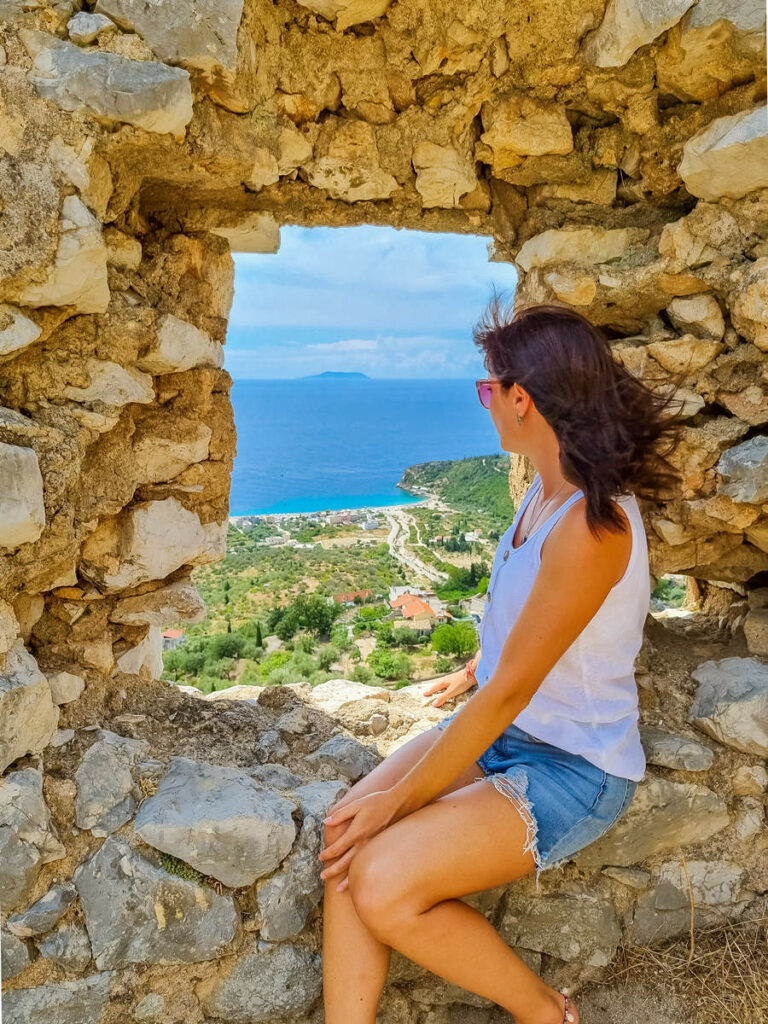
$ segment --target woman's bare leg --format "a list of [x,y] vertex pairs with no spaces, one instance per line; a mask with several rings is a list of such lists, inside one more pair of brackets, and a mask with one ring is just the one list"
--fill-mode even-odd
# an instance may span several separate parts
[[[325,883],[323,918],[323,993],[326,1024],[374,1024],[379,997],[386,981],[391,955],[391,947],[375,938],[357,914],[348,887],[338,893],[339,876],[331,875]],[[390,787],[410,770],[437,738],[440,732],[434,727],[415,737],[390,754],[366,776],[355,784],[338,804]],[[476,762],[440,793],[436,798],[472,782],[483,771]],[[325,826],[324,847],[328,846],[344,832],[348,823],[344,821],[338,825]],[[334,862],[329,861],[323,864],[324,869]]]

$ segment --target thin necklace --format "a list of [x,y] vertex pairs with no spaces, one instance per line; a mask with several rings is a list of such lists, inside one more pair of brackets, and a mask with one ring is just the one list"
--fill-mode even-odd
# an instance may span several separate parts
[[[542,511],[549,505],[563,488],[565,486],[566,480],[564,480],[556,491],[541,507],[538,511],[532,523],[530,524],[522,538],[521,544],[525,542],[533,531],[534,526],[538,521]],[[541,489],[538,493],[542,493]]]

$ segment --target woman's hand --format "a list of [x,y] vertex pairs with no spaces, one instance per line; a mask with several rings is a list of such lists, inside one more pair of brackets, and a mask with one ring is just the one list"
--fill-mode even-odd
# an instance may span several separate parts
[[390,824],[396,817],[399,805],[391,789],[373,792],[348,802],[336,810],[332,808],[329,814],[324,820],[324,824],[337,825],[344,821],[348,821],[347,827],[341,836],[320,852],[319,856],[322,861],[336,860],[321,871],[321,877],[326,878],[343,873],[336,888],[340,891],[347,887],[347,873],[350,863],[360,846]]
[[467,678],[465,667],[456,671],[433,682],[428,688],[423,691],[423,696],[428,696],[439,691],[444,691],[434,700],[429,703],[434,707],[440,707],[445,703],[471,688],[476,683],[473,677]]

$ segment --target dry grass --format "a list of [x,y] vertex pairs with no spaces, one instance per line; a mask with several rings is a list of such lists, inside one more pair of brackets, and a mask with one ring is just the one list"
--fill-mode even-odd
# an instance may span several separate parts
[[692,934],[655,947],[622,945],[609,975],[601,980],[604,985],[645,977],[652,978],[654,986],[666,988],[680,997],[696,1024],[764,1024],[768,1016],[768,916],[720,924],[707,928],[697,928],[694,942]]

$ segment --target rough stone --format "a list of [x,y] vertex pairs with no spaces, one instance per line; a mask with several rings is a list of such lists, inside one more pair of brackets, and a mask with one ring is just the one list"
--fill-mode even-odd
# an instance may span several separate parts
[[223,363],[223,349],[207,335],[193,325],[170,314],[159,317],[156,339],[150,347],[137,361],[137,365],[140,369],[153,374],[175,373],[201,366],[221,367]]
[[52,828],[49,811],[42,793],[42,774],[34,768],[25,768],[0,778],[0,901],[6,913],[14,910],[34,884],[43,865],[66,856],[66,851]]
[[64,671],[50,672],[47,677],[51,692],[53,702],[57,705],[61,705],[77,699],[85,689],[85,681],[82,676]]
[[46,938],[35,943],[40,955],[68,971],[81,972],[87,968],[92,956],[90,941],[84,927],[76,921],[61,926]]
[[24,754],[40,752],[49,742],[58,727],[59,711],[53,701],[49,683],[40,671],[34,658],[19,639],[2,659],[3,663],[0,673],[0,772]]
[[9,931],[21,939],[40,935],[52,929],[66,912],[73,900],[77,898],[77,893],[71,882],[55,883],[46,894],[21,913],[10,915],[5,923]]
[[296,828],[291,815],[295,805],[291,801],[261,786],[246,774],[235,769],[197,762],[183,757],[174,757],[155,794],[143,803],[134,823],[135,830],[149,845],[178,857],[197,869],[232,887],[250,885],[257,879],[273,871],[289,852],[296,836]]
[[688,715],[688,720],[718,741],[738,750],[766,757],[768,753],[768,666],[753,658],[728,657],[723,659],[704,661],[691,672],[691,676],[699,685],[695,698]]
[[648,234],[645,229],[631,228],[607,229],[600,227],[575,228],[548,230],[528,240],[521,246],[515,261],[526,272],[534,268],[560,262],[573,263],[581,265],[601,264],[620,258],[633,246],[644,241]]
[[143,594],[122,599],[116,603],[110,614],[110,621],[132,625],[148,625],[166,628],[179,622],[195,623],[203,620],[206,612],[206,605],[191,579],[185,578]]
[[72,42],[80,46],[85,46],[96,41],[102,35],[117,31],[117,26],[114,21],[102,14],[83,11],[78,11],[67,23],[68,34]]
[[96,965],[98,969],[122,967],[132,963],[147,964],[191,963],[215,959],[222,954],[234,937],[240,915],[231,897],[217,894],[213,889],[184,880],[153,865],[117,836],[109,836],[98,851],[77,867],[73,877],[79,893]]
[[26,969],[32,961],[27,944],[8,931],[2,930],[0,937],[0,976],[5,983]]
[[576,961],[596,967],[609,965],[615,954],[622,936],[615,910],[611,904],[587,892],[571,894],[529,897],[512,893],[499,926],[499,933],[508,944],[542,952],[565,961]]
[[744,632],[748,650],[752,654],[768,657],[768,609],[764,608],[748,612],[744,621]]
[[596,30],[588,35],[580,51],[584,60],[599,67],[618,67],[627,63],[637,49],[650,43],[662,33],[677,23],[696,0],[609,0],[602,23]]
[[0,303],[0,356],[5,356],[26,347],[38,339],[41,333],[40,327],[23,313],[18,307]]
[[375,767],[379,759],[375,751],[363,745],[353,738],[338,733],[305,757],[305,761],[314,766],[328,766],[336,775],[340,774],[355,783]]
[[351,202],[365,200],[387,199],[398,189],[396,178],[382,169],[375,134],[371,125],[361,120],[345,120],[334,126],[335,130],[320,138],[315,148],[315,156],[302,166],[309,182],[315,188],[324,190],[333,198]]
[[15,548],[22,544],[37,541],[45,527],[45,510],[43,481],[37,455],[33,449],[0,442],[0,545],[4,548]]
[[139,793],[132,776],[132,770],[138,758],[145,756],[148,749],[148,742],[121,736],[108,730],[100,729],[97,739],[85,753],[74,777],[77,787],[75,810],[77,828],[91,830],[95,836],[106,836],[118,829],[133,817]]
[[162,654],[163,646],[162,629],[157,626],[150,626],[145,637],[136,645],[116,657],[116,670],[128,674],[154,679],[160,679],[163,671],[163,661]]
[[640,726],[641,738],[648,763],[670,768],[691,771],[705,771],[710,768],[715,754],[710,748],[687,737],[681,736],[660,728],[651,726]]
[[757,436],[725,450],[716,464],[717,471],[725,480],[718,490],[735,501],[757,504],[768,501],[768,437]]
[[688,190],[692,195],[711,200],[724,197],[737,198],[757,189],[768,186],[768,117],[767,108],[763,105],[717,119],[709,124],[685,143],[678,172]]
[[477,188],[478,181],[472,164],[465,159],[452,147],[440,146],[430,142],[418,142],[413,153],[413,165],[416,172],[416,188],[422,197],[424,208],[441,207],[450,208],[458,205],[463,196]]
[[718,341],[722,338],[725,332],[725,324],[720,307],[713,295],[700,294],[675,298],[667,308],[667,312],[673,324],[680,329],[686,331],[690,330],[701,337]]
[[73,981],[59,981],[27,989],[15,989],[3,994],[3,1004],[5,1015],[14,1024],[38,1024],[42,1019],[57,1024],[101,1024],[106,1018],[115,972],[106,971]]
[[154,401],[155,393],[152,384],[152,378],[147,374],[141,373],[132,367],[124,367],[114,362],[90,358],[85,367],[91,382],[86,387],[66,386],[63,394],[72,401],[89,404],[100,403],[104,405],[118,407],[131,403],[147,404]]

